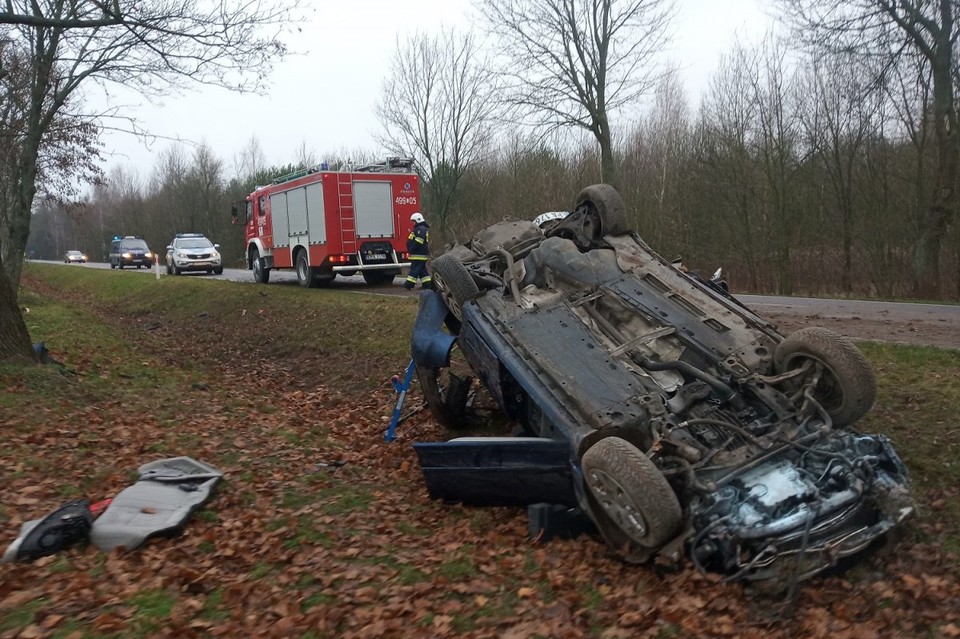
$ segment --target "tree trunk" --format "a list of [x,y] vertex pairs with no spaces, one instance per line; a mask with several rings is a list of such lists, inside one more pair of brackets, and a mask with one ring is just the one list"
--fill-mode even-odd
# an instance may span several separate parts
[[617,171],[616,162],[613,151],[612,138],[608,121],[605,112],[598,119],[597,125],[594,131],[601,151],[601,181],[614,187],[619,189],[619,181]]
[[30,336],[18,305],[16,293],[4,270],[2,256],[0,256],[0,361],[16,358],[27,358],[35,361]]
[[952,32],[952,23],[949,10],[942,12],[943,24],[934,47],[934,55],[931,60],[933,88],[933,116],[937,149],[937,171],[934,190],[927,214],[924,220],[914,255],[914,294],[921,299],[940,299],[942,281],[940,267],[941,249],[956,207],[956,191],[960,158],[956,129],[957,119],[952,71],[952,43],[949,39]]

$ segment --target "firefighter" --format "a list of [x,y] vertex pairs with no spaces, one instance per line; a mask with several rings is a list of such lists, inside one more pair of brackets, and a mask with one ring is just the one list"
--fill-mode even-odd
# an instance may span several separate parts
[[432,279],[427,270],[426,266],[429,255],[429,227],[421,213],[417,212],[411,215],[410,219],[415,225],[408,235],[407,248],[411,265],[408,275],[404,284],[405,288],[412,290],[419,281],[422,289],[432,289]]

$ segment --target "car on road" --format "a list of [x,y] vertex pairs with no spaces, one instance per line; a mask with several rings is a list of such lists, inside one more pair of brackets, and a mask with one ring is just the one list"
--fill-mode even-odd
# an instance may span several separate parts
[[68,250],[65,254],[64,259],[64,263],[87,263],[87,256],[82,252],[78,250]]
[[[570,483],[562,491],[593,523],[614,552],[630,563],[687,555],[698,568],[738,579],[783,584],[807,578],[866,548],[913,513],[906,468],[885,436],[860,433],[854,426],[873,406],[877,384],[869,362],[850,340],[830,330],[809,326],[786,337],[718,285],[673,267],[630,229],[623,200],[613,187],[601,183],[582,189],[571,212],[546,221],[501,221],[435,258],[431,266],[435,291],[423,291],[411,341],[415,368],[427,406],[444,427],[461,431],[485,393],[522,431],[508,456],[503,438],[491,438],[485,454],[483,438],[457,438],[439,444],[448,448],[435,468],[420,461],[429,486],[442,482],[448,500],[462,487],[465,502],[481,493],[487,503],[497,502],[496,489],[505,502],[530,504],[545,500],[537,482],[495,480],[498,472],[536,477],[539,451],[554,465],[559,441],[565,468],[551,476]],[[447,454],[458,446],[470,447],[470,455]]]
[[212,242],[201,233],[178,233],[166,248],[166,269],[168,274],[180,275],[185,272],[205,272],[218,275],[223,273],[222,259],[218,250],[220,245]]
[[149,268],[153,264],[154,256],[144,239],[134,236],[114,237],[111,243],[109,258],[111,269],[127,266],[145,267]]

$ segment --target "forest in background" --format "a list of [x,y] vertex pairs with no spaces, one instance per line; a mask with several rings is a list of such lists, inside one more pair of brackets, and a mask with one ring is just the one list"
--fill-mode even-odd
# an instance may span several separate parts
[[[934,183],[937,160],[930,79],[921,60],[905,55],[878,73],[869,57],[848,54],[804,56],[772,40],[753,47],[739,47],[724,58],[696,106],[682,89],[675,73],[662,76],[643,109],[621,115],[614,140],[619,188],[634,227],[648,243],[668,260],[681,255],[688,267],[709,272],[721,265],[736,292],[892,298],[910,298],[915,288],[913,262]],[[109,240],[117,235],[139,235],[160,252],[177,232],[203,232],[220,245],[227,266],[242,266],[243,229],[231,225],[230,204],[274,177],[326,160],[334,168],[352,162],[383,160],[375,151],[321,155],[304,149],[292,150],[290,165],[267,167],[254,137],[243,153],[229,163],[207,146],[169,146],[147,177],[123,168],[115,169],[78,204],[38,203],[33,214],[27,256],[58,260],[67,249],[85,250],[93,261],[104,261]],[[445,243],[464,239],[487,224],[505,218],[531,218],[543,211],[569,209],[581,187],[601,181],[601,158],[592,137],[564,129],[548,134],[512,125],[508,111],[486,116],[482,141],[468,161],[427,164],[420,158],[424,212],[433,229],[436,255]],[[944,299],[960,299],[960,241],[956,225],[949,225],[939,263]]]

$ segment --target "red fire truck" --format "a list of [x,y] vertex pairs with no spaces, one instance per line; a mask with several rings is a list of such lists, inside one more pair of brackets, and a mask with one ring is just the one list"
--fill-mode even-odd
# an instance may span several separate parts
[[389,158],[385,161],[338,171],[328,170],[325,164],[278,178],[271,184],[259,188],[233,207],[234,223],[245,224],[246,262],[257,283],[268,283],[271,269],[295,269],[300,286],[311,287],[327,285],[339,274],[350,275],[361,273],[368,284],[381,284],[392,280],[405,267],[409,267],[405,250],[406,232],[410,215],[420,210],[418,175],[412,172],[412,159]]

